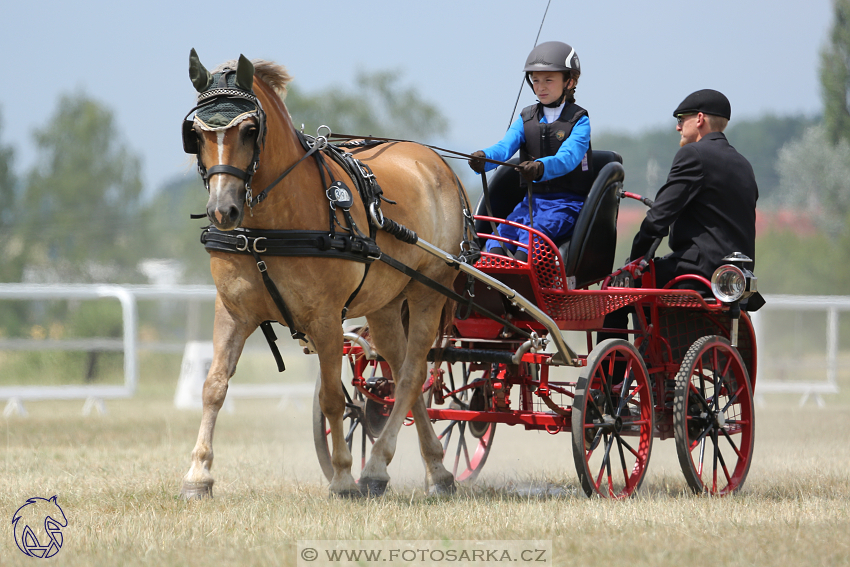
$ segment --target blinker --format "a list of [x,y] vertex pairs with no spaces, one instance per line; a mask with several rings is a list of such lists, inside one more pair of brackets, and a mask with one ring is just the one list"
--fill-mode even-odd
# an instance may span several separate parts
[[182,127],[182,136],[184,153],[197,155],[199,152],[199,140],[197,135],[194,130],[194,120],[184,119]]

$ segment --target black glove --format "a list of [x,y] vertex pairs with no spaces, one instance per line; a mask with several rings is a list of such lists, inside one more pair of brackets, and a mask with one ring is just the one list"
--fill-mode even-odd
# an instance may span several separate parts
[[541,178],[544,172],[544,163],[537,161],[526,161],[519,164],[515,169],[529,182],[533,182]]
[[626,269],[621,272],[613,277],[609,283],[608,287],[630,288],[634,287],[634,281],[631,275]]
[[471,154],[474,159],[470,159],[468,163],[470,168],[475,172],[480,174],[484,173],[486,162],[482,158],[486,158],[486,154],[482,151],[479,150]]

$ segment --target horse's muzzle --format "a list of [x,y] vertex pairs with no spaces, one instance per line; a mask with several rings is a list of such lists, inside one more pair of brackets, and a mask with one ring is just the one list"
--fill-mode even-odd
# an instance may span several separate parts
[[240,225],[244,214],[244,208],[240,207],[235,204],[216,206],[212,205],[207,208],[207,215],[218,230],[232,230]]

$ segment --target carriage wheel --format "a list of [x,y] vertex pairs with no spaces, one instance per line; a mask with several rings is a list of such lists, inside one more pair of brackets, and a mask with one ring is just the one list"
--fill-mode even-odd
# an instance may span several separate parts
[[676,378],[673,419],[675,437],[679,461],[688,483],[694,492],[724,495],[737,491],[743,485],[751,463],[754,437],[754,415],[752,391],[748,375],[739,352],[724,338],[717,336],[707,336],[699,339],[687,351]]
[[[452,420],[435,424],[435,429],[443,448],[444,456],[443,463],[454,476],[457,482],[471,482],[477,477],[484,465],[491,450],[496,427],[495,423]],[[465,390],[445,399],[451,409],[456,409],[484,411],[490,409],[492,402],[488,400],[482,380],[482,386]],[[480,373],[471,371],[471,365],[467,363],[460,363],[461,371],[459,377],[454,371],[453,365],[444,363],[445,374],[444,381],[451,390],[461,388],[478,379],[488,378],[492,368],[489,364],[487,369]],[[426,395],[426,406],[431,407],[434,402],[434,393],[430,388]]]
[[[374,384],[373,391],[379,395],[391,395],[392,376],[387,362],[370,361],[363,358],[351,361],[346,357],[343,361],[342,384],[346,400],[346,408],[343,419],[344,423],[345,440],[356,464],[360,458],[360,471],[364,468],[372,446],[380,434],[391,410],[391,406],[382,404],[366,397],[361,391],[351,385],[352,377],[358,375],[367,378],[367,382]],[[318,459],[323,472],[328,480],[332,480],[334,474],[331,457],[330,442],[330,430],[326,418],[322,412],[319,400],[319,393],[321,382],[320,373],[315,390],[313,405],[313,437]]]
[[576,393],[572,409],[572,439],[574,460],[582,488],[588,496],[623,498],[630,496],[640,487],[646,472],[651,450],[654,414],[651,391],[646,368],[638,352],[631,343],[620,339],[608,339],[598,344],[588,356],[587,365],[581,371],[576,387]]

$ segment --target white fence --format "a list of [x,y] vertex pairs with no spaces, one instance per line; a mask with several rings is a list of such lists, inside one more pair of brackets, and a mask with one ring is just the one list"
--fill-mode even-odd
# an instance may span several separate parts
[[[765,297],[766,305],[759,311],[753,314],[753,319],[758,345],[763,345],[768,330],[765,326],[765,320],[770,312],[793,311],[799,312],[814,311],[826,312],[825,359],[826,375],[824,381],[779,381],[768,378],[773,370],[789,364],[788,359],[776,363],[759,353],[758,374],[756,389],[756,400],[764,404],[764,394],[780,393],[801,395],[799,405],[803,405],[812,396],[820,407],[825,405],[822,394],[837,394],[839,390],[837,378],[838,373],[839,333],[839,312],[850,311],[850,296],[812,296],[770,295]],[[799,364],[810,364],[804,361]]]
[[[216,293],[214,286],[169,286],[61,285],[0,284],[0,300],[77,300],[115,298],[122,304],[123,334],[122,339],[100,338],[39,340],[31,339],[0,339],[0,350],[88,350],[124,352],[124,385],[0,386],[0,400],[7,400],[5,413],[24,411],[23,402],[29,400],[86,399],[84,413],[94,408],[102,411],[104,399],[129,398],[135,394],[139,375],[138,351],[142,348],[181,353],[184,345],[140,345],[137,334],[138,323],[137,300],[173,300],[203,302],[214,301]],[[838,393],[839,312],[850,311],[850,297],[834,296],[794,296],[775,295],[766,297],[767,305],[753,317],[758,343],[762,345],[767,330],[764,325],[767,314],[773,311],[826,311],[825,381],[771,381],[769,369],[777,367],[760,355],[756,397],[763,403],[763,394],[801,394],[801,406],[812,396],[821,407],[825,403],[821,395]],[[250,398],[303,396],[307,390],[306,385],[240,384],[229,389],[228,398]]]
[[[139,375],[138,353],[142,350],[177,353],[184,352],[185,344],[161,343],[140,343],[138,337],[138,301],[152,301],[214,302],[216,295],[215,286],[93,285],[58,285],[0,284],[0,300],[85,300],[116,298],[122,303],[123,337],[119,339],[96,337],[72,339],[0,339],[0,350],[43,351],[47,350],[124,352],[124,382],[122,386],[114,385],[0,386],[0,400],[7,400],[3,414],[26,413],[23,401],[86,399],[83,409],[85,415],[94,409],[102,413],[105,409],[103,399],[130,398],[135,394]],[[230,384],[228,391],[228,400],[267,398],[296,399],[296,403],[313,393],[313,384],[240,384]]]

